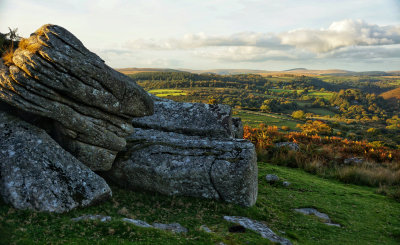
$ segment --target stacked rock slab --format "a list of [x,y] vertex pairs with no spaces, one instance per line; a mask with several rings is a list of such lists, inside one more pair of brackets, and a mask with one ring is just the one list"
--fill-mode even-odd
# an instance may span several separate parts
[[134,119],[135,132],[127,138],[127,150],[120,153],[112,168],[106,175],[120,185],[135,189],[144,189],[170,195],[181,195],[217,199],[245,206],[251,206],[256,202],[258,185],[256,156],[254,146],[251,142],[241,139],[234,139],[233,135],[239,135],[232,123],[231,108],[225,105],[209,105],[197,103],[179,103],[167,100],[155,99],[155,115]]
[[38,211],[59,212],[65,212],[77,207],[83,207],[91,205],[111,197],[111,190],[105,181],[80,162],[70,154],[61,148],[51,137],[46,134],[44,130],[38,128],[4,112],[0,112],[0,192],[5,202],[9,203],[19,209],[29,209]]
[[60,144],[82,162],[94,170],[106,170],[110,169],[117,153],[123,149],[126,144],[125,137],[133,132],[133,128],[130,122],[133,117],[151,115],[153,111],[153,101],[145,91],[128,77],[110,68],[98,56],[86,49],[78,39],[64,28],[54,25],[45,25],[39,29],[28,38],[21,41],[13,56],[13,65],[0,70],[0,99],[19,109],[54,120],[57,134],[55,137]]

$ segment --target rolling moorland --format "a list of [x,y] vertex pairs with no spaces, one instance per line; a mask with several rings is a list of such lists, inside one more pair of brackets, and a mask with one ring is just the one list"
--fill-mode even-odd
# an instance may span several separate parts
[[[223,215],[243,216],[262,221],[280,236],[287,238],[294,244],[398,244],[400,240],[400,204],[399,103],[396,98],[400,80],[399,73],[351,73],[343,70],[338,73],[311,71],[300,69],[282,72],[248,71],[210,71],[189,73],[174,70],[140,69],[124,71],[148,91],[160,97],[181,101],[230,104],[234,109],[233,116],[240,116],[244,123],[244,137],[252,141],[257,147],[259,175],[259,193],[256,205],[248,208],[216,201],[184,197],[172,197],[141,191],[133,192],[111,185],[113,196],[111,200],[97,206],[76,209],[65,214],[43,213],[17,210],[0,200],[0,244],[132,244],[221,244],[272,244],[268,240],[249,230],[243,233],[232,233],[227,230],[233,225],[224,220]],[[179,234],[148,228],[141,228],[121,221],[121,218],[141,219],[147,222],[179,223],[190,230],[185,234]],[[319,218],[294,212],[298,208],[314,208],[329,215],[330,219],[341,227],[327,225]],[[113,217],[109,223],[93,220],[75,222],[70,219],[87,214],[98,214]],[[290,141],[298,145],[298,150],[277,147],[274,143]],[[278,175],[280,180],[270,184],[265,177],[268,173]],[[201,225],[206,225],[214,232],[208,233],[200,229]],[[291,185],[283,185],[286,180]]]
[[[160,97],[171,99],[176,101],[230,104],[234,109],[232,114],[241,118],[244,125],[244,137],[252,141],[257,146],[258,160],[291,167],[297,167],[319,176],[337,179],[343,182],[375,187],[377,192],[400,200],[400,127],[398,91],[400,84],[400,77],[397,72],[363,72],[359,73],[339,70],[311,71],[301,68],[282,72],[263,72],[258,74],[220,75],[208,71],[204,73],[175,72],[171,71],[137,73],[129,75],[140,85],[150,92]],[[274,147],[276,142],[293,142],[299,145],[301,150],[296,152]],[[213,70],[225,73],[229,72],[236,74],[237,70]]]

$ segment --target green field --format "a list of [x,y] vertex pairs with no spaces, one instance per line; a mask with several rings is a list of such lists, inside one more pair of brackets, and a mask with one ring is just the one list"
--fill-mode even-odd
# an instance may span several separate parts
[[315,91],[317,92],[312,92],[308,93],[309,96],[322,98],[328,100],[333,96],[333,93],[331,92],[319,92]]
[[311,112],[317,115],[326,116],[326,115],[333,116],[336,114],[334,113],[333,112],[323,108],[309,108],[308,107],[307,112]]
[[242,119],[243,125],[248,125],[252,127],[257,127],[260,125],[259,124],[263,123],[267,125],[274,125],[279,127],[283,126],[287,126],[291,128],[291,129],[295,129],[297,124],[300,122],[295,121],[289,117],[284,115],[279,115],[264,113],[256,112],[241,110],[234,110],[234,115],[235,117],[239,117]]
[[171,89],[155,89],[148,91],[148,92],[159,97],[176,96],[183,96],[187,95],[187,92],[183,90]]
[[298,89],[300,90],[283,89],[268,89],[271,91],[279,93],[282,92],[291,92],[296,91],[298,93],[302,92],[303,90]]
[[[196,244],[218,244],[222,242],[226,244],[273,244],[248,229],[245,233],[229,233],[228,228],[233,225],[223,220],[224,215],[248,217],[263,222],[279,235],[289,239],[294,244],[400,244],[400,203],[383,196],[374,194],[372,188],[343,184],[336,181],[324,179],[299,170],[259,163],[259,193],[256,205],[250,208],[246,208],[217,201],[183,197],[170,197],[152,193],[127,191],[112,185],[113,196],[111,200],[97,206],[78,209],[65,214],[40,213],[16,210],[0,201],[0,244]],[[189,229],[188,234],[175,234],[150,228],[141,228],[119,221],[124,217],[139,219],[149,222],[172,223],[177,222]],[[343,227],[327,226],[315,217],[296,213],[293,208],[312,207],[329,215],[333,222],[338,223]],[[90,221],[74,222],[70,219],[86,214],[99,214],[111,216],[113,220],[109,222]],[[281,178],[281,182],[271,185],[266,182],[265,177],[267,173],[276,174]],[[206,233],[200,230],[200,225],[207,225],[214,233]],[[293,183],[287,188],[282,185],[283,180]]]

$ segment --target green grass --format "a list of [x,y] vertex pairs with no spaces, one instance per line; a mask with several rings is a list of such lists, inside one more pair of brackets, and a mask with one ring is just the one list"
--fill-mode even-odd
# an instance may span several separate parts
[[[217,244],[221,242],[228,244],[270,244],[269,241],[250,231],[243,233],[229,233],[228,228],[233,225],[223,220],[224,215],[244,216],[264,222],[279,235],[288,238],[295,244],[400,244],[400,203],[383,196],[374,194],[372,188],[344,184],[331,180],[323,179],[299,170],[259,163],[259,196],[255,206],[248,208],[217,201],[183,197],[170,197],[152,193],[127,191],[112,185],[113,199],[97,206],[80,209],[64,214],[37,213],[29,211],[17,211],[0,201],[0,244],[133,244]],[[187,234],[175,234],[148,228],[141,228],[119,221],[122,216],[145,220],[150,223],[155,222],[169,223],[178,222],[190,230]],[[342,224],[342,228],[327,226],[315,217],[302,215],[292,210],[301,207],[313,207],[329,215],[333,222]],[[106,223],[94,221],[73,222],[69,219],[85,214],[100,214],[113,216],[113,221]],[[267,173],[277,174],[281,179],[293,183],[288,187],[283,187],[281,182],[271,185],[266,182],[264,178]],[[205,224],[215,232],[211,234],[200,231],[199,227]]]
[[302,92],[303,90],[298,89],[300,90],[283,89],[268,89],[271,91],[279,93],[282,92],[291,92],[296,91],[298,93]]
[[336,114],[334,113],[333,112],[323,108],[309,108],[308,107],[307,112],[311,112],[317,115],[326,116],[326,115],[333,116]]
[[322,92],[314,91],[316,92],[312,92],[308,93],[308,96],[317,97],[322,98],[328,100],[333,96],[333,93],[331,92]]
[[183,90],[171,89],[156,89],[148,91],[148,92],[155,95],[159,97],[176,96],[183,96],[187,95],[187,92]]
[[291,129],[295,129],[297,124],[300,122],[295,121],[288,116],[284,115],[278,115],[258,112],[254,112],[242,110],[235,110],[234,116],[236,117],[240,117],[242,119],[243,125],[248,125],[254,127],[258,127],[260,123],[263,123],[267,125],[274,125],[279,127],[283,126],[287,126],[291,128]]

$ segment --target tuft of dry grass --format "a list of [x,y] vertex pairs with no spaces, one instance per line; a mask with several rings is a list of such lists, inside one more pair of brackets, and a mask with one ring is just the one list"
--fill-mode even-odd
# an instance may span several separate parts
[[10,66],[14,64],[13,59],[14,51],[13,47],[8,48],[4,53],[3,52],[2,58],[4,62],[5,65]]
[[390,169],[383,167],[378,166],[372,167],[366,164],[361,166],[353,166],[340,168],[338,171],[338,178],[343,181],[347,183],[359,184],[364,185],[376,187],[383,185],[389,185],[391,186],[396,185],[400,185],[400,171],[394,171]]

